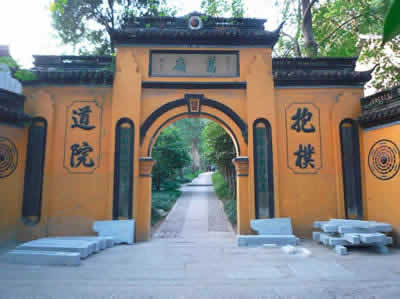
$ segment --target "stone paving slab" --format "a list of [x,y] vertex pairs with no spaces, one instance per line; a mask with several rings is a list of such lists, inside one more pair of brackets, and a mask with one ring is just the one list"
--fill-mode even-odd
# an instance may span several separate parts
[[16,247],[17,250],[44,251],[48,251],[69,252],[75,252],[79,253],[82,259],[86,258],[93,252],[89,248],[89,244],[80,242],[58,242],[60,243],[50,242],[49,243],[32,241],[30,242],[24,243]]
[[280,248],[246,247],[238,247],[233,232],[208,232],[207,201],[201,187],[195,192],[191,186],[191,195],[182,194],[188,207],[185,212],[176,214],[178,217],[169,228],[184,226],[178,238],[156,238],[149,242],[137,243],[133,246],[120,245],[92,256],[78,267],[57,267],[8,264],[0,260],[0,298],[12,299],[31,298],[54,298],[58,299],[71,298],[201,298],[266,298],[285,299],[358,298],[366,299],[373,298],[398,299],[400,292],[400,250],[392,248],[387,255],[380,255],[371,250],[354,250],[349,248],[351,255],[338,257],[333,250],[319,245],[312,241],[303,240],[302,245],[313,253],[311,257],[284,254]]
[[50,239],[69,240],[78,240],[89,241],[93,241],[97,243],[100,250],[103,250],[114,246],[114,243],[112,237],[105,237],[85,236],[61,236],[63,237],[58,237],[42,238],[45,239]]
[[297,243],[297,238],[293,235],[239,235],[237,238],[238,245],[241,246],[262,246],[265,244],[288,245],[296,245]]
[[7,253],[7,262],[16,264],[33,265],[52,265],[75,266],[79,266],[81,257],[78,252],[61,252],[30,250],[13,250]]
[[99,252],[101,250],[101,246],[99,241],[95,240],[88,240],[70,239],[66,239],[49,237],[47,238],[42,238],[31,241],[21,244],[21,246],[26,244],[31,245],[33,244],[38,245],[52,245],[54,244],[59,245],[76,246],[74,245],[81,246],[88,246],[89,254],[89,255],[95,253]]

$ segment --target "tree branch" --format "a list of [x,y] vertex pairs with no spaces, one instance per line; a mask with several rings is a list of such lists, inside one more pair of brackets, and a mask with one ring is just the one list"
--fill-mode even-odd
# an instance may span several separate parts
[[304,25],[305,20],[308,16],[311,11],[311,9],[316,2],[320,0],[312,0],[308,6],[305,10],[303,14],[302,22]]
[[329,39],[339,30],[352,21],[357,19],[364,15],[359,14],[359,15],[354,16],[349,19],[345,21],[337,27],[330,33],[324,38],[320,41],[320,45],[321,45]]
[[282,35],[289,37],[293,42],[295,46],[296,51],[297,53],[295,54],[299,57],[301,57],[302,56],[300,46],[298,42],[299,41],[295,39],[295,38],[288,34],[284,32],[282,32]]

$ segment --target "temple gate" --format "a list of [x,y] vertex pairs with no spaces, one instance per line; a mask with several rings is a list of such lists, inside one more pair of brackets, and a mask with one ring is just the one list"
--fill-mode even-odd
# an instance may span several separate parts
[[[24,185],[19,187],[30,196],[14,195],[14,200],[25,206],[23,220],[17,224],[20,239],[51,235],[90,234],[92,222],[96,220],[131,218],[136,219],[136,241],[150,239],[152,148],[159,133],[176,120],[187,117],[204,117],[219,123],[233,139],[237,156],[234,160],[237,176],[238,234],[251,234],[250,219],[270,217],[291,217],[296,234],[310,235],[313,221],[331,218],[363,218],[362,184],[353,178],[361,174],[359,142],[353,139],[359,131],[356,119],[360,113],[359,101],[363,94],[363,84],[370,79],[370,73],[354,71],[356,58],[272,58],[272,49],[279,37],[280,28],[272,32],[264,30],[265,20],[216,18],[194,13],[181,18],[161,17],[137,18],[129,25],[114,32],[113,37],[117,50],[114,64],[112,57],[58,56],[34,56],[36,80],[24,83],[25,111],[32,119],[19,152],[27,152]],[[10,188],[11,182],[0,177],[0,188]],[[29,181],[29,176],[41,178],[38,185]],[[38,140],[35,148],[29,140]],[[347,160],[356,161],[348,168]],[[30,157],[39,163],[29,162]]]

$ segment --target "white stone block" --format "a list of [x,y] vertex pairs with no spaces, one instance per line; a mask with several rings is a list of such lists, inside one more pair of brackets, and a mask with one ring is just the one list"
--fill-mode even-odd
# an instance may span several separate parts
[[237,238],[239,247],[240,246],[262,246],[265,244],[276,244],[280,246],[283,245],[296,245],[297,240],[295,236],[293,235],[239,235]]
[[338,230],[338,225],[329,223],[328,223],[321,225],[321,230],[324,232],[330,233],[337,232]]
[[335,251],[337,255],[342,255],[340,256],[347,255],[347,248],[341,245],[337,245],[336,247],[335,245]]
[[17,250],[43,251],[48,251],[71,252],[78,252],[81,258],[86,258],[91,254],[92,250],[88,242],[80,242],[69,240],[64,240],[69,242],[47,242],[43,241],[37,242],[39,240],[34,240],[36,241],[31,241],[17,246]]
[[115,244],[125,243],[130,244],[134,244],[135,224],[135,220],[113,220],[111,221],[98,221],[94,222],[93,226],[93,230],[98,233],[99,236],[104,237],[112,237]]
[[15,250],[8,252],[6,258],[9,263],[21,264],[34,265],[58,265],[79,266],[81,262],[80,259],[80,254],[77,252],[64,252],[42,251],[36,251],[26,250]]
[[293,234],[291,222],[290,218],[271,218],[269,219],[261,219],[251,220],[250,224],[252,229],[258,233],[260,235],[291,235]]
[[343,238],[339,237],[331,237],[328,239],[328,243],[330,246],[343,245],[349,245],[350,243]]
[[363,234],[359,234],[361,242],[365,244],[381,243],[385,242],[386,236],[382,233],[367,233]]
[[279,246],[276,244],[263,244],[263,248],[276,248]]
[[63,237],[59,237],[43,238],[44,239],[48,239],[67,240],[71,240],[84,241],[95,242],[96,244],[96,249],[100,250],[104,250],[105,248],[112,247],[107,245],[110,243],[105,237],[87,236],[61,236]]
[[320,240],[320,232],[313,232],[312,235],[313,240],[319,242]]
[[347,241],[353,245],[357,245],[361,243],[361,242],[359,234],[350,233],[346,234],[348,233],[344,234],[343,233],[343,238]]
[[70,246],[81,245],[87,245],[89,250],[89,255],[95,253],[99,252],[101,250],[100,246],[100,242],[96,241],[97,240],[69,239],[64,239],[57,237],[50,237],[46,238],[41,238],[36,240],[30,241],[30,244],[34,243],[37,244],[51,244],[49,245],[55,244],[66,245]]

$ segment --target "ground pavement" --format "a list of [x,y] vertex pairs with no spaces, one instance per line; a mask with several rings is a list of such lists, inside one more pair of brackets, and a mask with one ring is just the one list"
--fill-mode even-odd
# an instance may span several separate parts
[[210,172],[201,175],[190,185],[183,188],[183,193],[164,222],[153,235],[152,241],[140,243],[130,246],[118,246],[95,255],[83,261],[81,267],[58,267],[11,265],[0,262],[0,298],[196,298],[372,298],[400,298],[400,251],[392,249],[389,255],[383,256],[367,251],[351,251],[349,256],[336,256],[332,250],[309,241],[302,244],[313,252],[310,257],[287,255],[278,248],[237,248],[234,234],[227,220],[220,203],[216,198],[210,182]]

